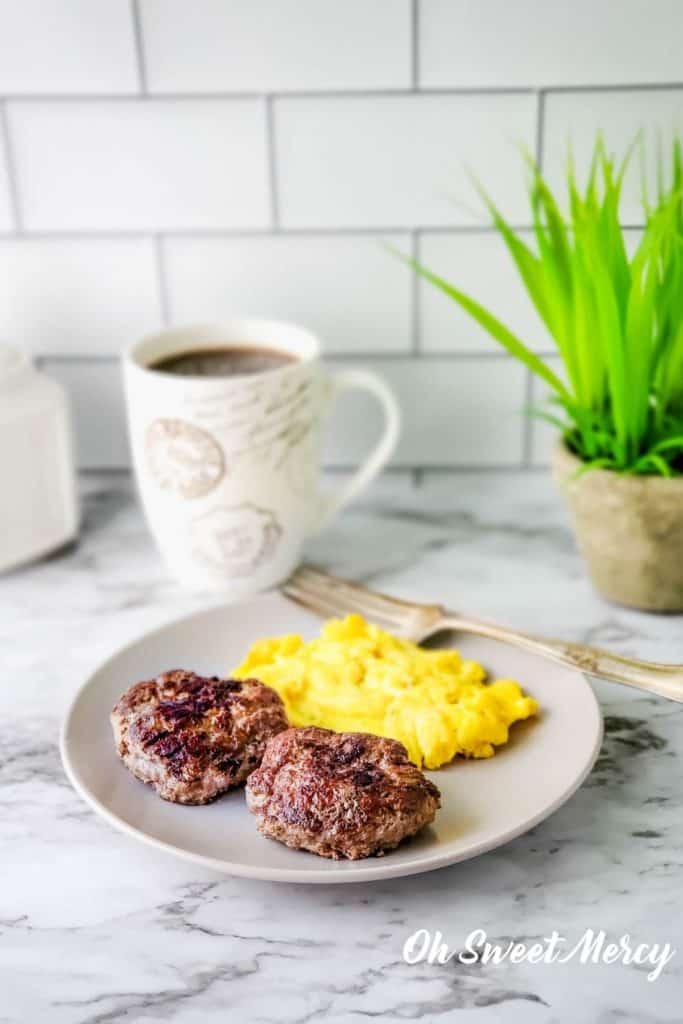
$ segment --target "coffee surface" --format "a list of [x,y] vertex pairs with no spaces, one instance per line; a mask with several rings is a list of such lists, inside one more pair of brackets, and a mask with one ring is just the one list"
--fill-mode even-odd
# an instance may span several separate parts
[[281,368],[296,361],[293,355],[278,349],[232,346],[220,348],[211,348],[176,354],[166,357],[152,364],[150,368],[156,371],[183,376],[208,377],[227,377],[257,374]]

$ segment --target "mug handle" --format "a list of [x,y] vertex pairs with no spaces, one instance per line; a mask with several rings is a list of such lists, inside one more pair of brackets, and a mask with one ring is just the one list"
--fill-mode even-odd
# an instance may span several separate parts
[[336,494],[323,500],[318,529],[322,528],[344,507],[369,485],[388,461],[394,450],[399,436],[401,417],[398,403],[394,394],[380,376],[368,370],[358,369],[349,369],[331,375],[329,379],[329,399],[331,405],[342,393],[353,390],[365,390],[378,399],[384,414],[384,431],[379,441],[349,480],[340,489]]

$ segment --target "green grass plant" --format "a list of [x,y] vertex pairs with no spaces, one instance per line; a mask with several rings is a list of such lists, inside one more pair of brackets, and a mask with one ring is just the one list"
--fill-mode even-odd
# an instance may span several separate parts
[[619,217],[620,196],[630,153],[618,165],[600,138],[596,143],[585,186],[580,189],[571,162],[567,172],[568,201],[565,215],[537,166],[529,157],[529,197],[534,244],[530,245],[508,223],[487,193],[479,188],[494,225],[503,240],[537,312],[551,336],[564,366],[564,378],[510,329],[465,292],[416,261],[407,259],[416,272],[463,308],[511,355],[546,383],[551,392],[553,407],[542,414],[559,428],[569,449],[589,467],[602,467],[626,473],[671,476],[683,474],[683,154],[679,139],[672,144],[670,172],[666,181],[660,160],[657,193],[651,203],[644,195],[645,227],[635,252],[629,257]]

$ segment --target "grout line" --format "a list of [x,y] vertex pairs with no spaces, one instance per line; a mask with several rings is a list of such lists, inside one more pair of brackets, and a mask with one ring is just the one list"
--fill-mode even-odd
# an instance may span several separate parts
[[42,353],[40,357],[47,363],[55,364],[72,365],[92,364],[95,365],[111,365],[118,362],[120,357],[118,354],[96,353],[89,354],[47,353]]
[[[441,361],[454,362],[462,361],[467,362],[486,361],[513,362],[515,358],[502,349],[493,350],[442,351],[422,350],[418,353],[421,362],[437,362]],[[323,353],[323,357],[338,360],[368,360],[392,362],[403,360],[412,361],[417,353],[413,351],[382,351],[378,350],[361,352],[335,352],[329,350]]]
[[534,389],[533,388],[533,375],[531,371],[527,369],[525,383],[524,414],[522,418],[522,466],[527,469],[531,466],[533,446],[533,420],[529,411],[533,400]]
[[[420,307],[421,296],[420,285],[420,280],[418,275],[414,270],[411,274],[411,307],[412,323],[411,327],[412,345],[412,353],[419,356],[421,352],[421,330]],[[411,250],[411,258],[416,262],[419,258],[419,230],[414,230],[411,234],[410,244]]]
[[[6,97],[20,103],[49,102],[61,103],[114,101],[131,102],[152,100],[163,102],[192,101],[237,101],[261,99],[270,95],[269,91],[251,89],[228,91],[213,90],[203,91],[167,92],[148,91],[143,93],[113,92],[87,93],[6,93]],[[409,86],[402,85],[395,88],[381,87],[318,90],[312,89],[295,90],[281,89],[271,95],[286,99],[318,100],[404,98],[414,96],[416,90]],[[536,90],[533,86],[506,86],[468,87],[432,87],[419,89],[419,95],[427,97],[512,95],[516,96],[533,94]],[[142,62],[140,66],[141,78],[146,72],[144,56],[141,50]],[[136,27],[136,46],[138,32]]]
[[[398,466],[388,465],[382,469],[382,476],[384,473],[395,476],[406,476],[414,473],[418,471],[418,467],[412,466]],[[323,463],[321,467],[325,473],[336,474],[353,472],[357,468],[357,464],[329,464]]]
[[[133,473],[132,466],[128,465],[114,466],[108,465],[97,468],[89,466],[80,468],[78,472],[80,476],[87,476],[92,474],[105,475],[126,475],[132,477]],[[382,475],[397,477],[406,477],[412,474],[421,472],[420,468],[408,468],[387,466],[382,470]],[[352,472],[357,469],[357,465],[348,467],[332,466],[323,464],[322,469],[325,473],[335,474]]]
[[[519,476],[533,475],[540,476],[549,473],[549,465],[535,465],[522,468],[518,463],[492,464],[474,464],[441,464],[411,465],[395,464],[387,466],[382,473],[391,476],[404,476],[410,474],[416,487],[423,487],[428,481],[428,475],[441,476],[473,474]],[[132,477],[133,473],[132,467],[128,464],[112,465],[100,466],[92,465],[79,467],[78,471],[80,475],[95,474],[126,474]],[[323,463],[321,468],[324,473],[334,474],[351,473],[358,469],[357,463],[347,463],[327,464]]]
[[[342,362],[358,362],[371,361],[377,363],[394,363],[402,361],[412,364],[415,358],[415,352],[409,349],[400,351],[382,351],[344,352],[329,350],[323,352],[323,360]],[[506,352],[493,350],[493,351],[442,352],[422,351],[419,356],[421,362],[513,362],[513,357]],[[81,354],[77,353],[43,353],[44,357],[52,362],[63,363],[110,363],[118,360],[118,354],[104,353]],[[549,356],[554,353],[544,353]]]
[[[131,240],[146,240],[150,237],[149,231],[137,230],[123,230],[99,231],[62,231],[50,232],[27,230],[22,232],[21,240],[25,242],[50,242],[61,243],[75,241],[89,241],[93,242]],[[11,240],[16,233],[8,232],[0,232],[0,237],[6,240]]]
[[424,476],[433,473],[437,475],[455,473],[476,473],[507,474],[511,475],[528,473],[535,474],[542,474],[548,471],[549,466],[535,465],[526,467],[516,463],[510,464],[482,464],[460,465],[426,465],[419,467]]
[[[683,81],[676,82],[631,84],[625,83],[606,85],[597,84],[518,86],[477,86],[429,87],[416,90],[411,87],[314,90],[278,90],[274,95],[285,99],[298,100],[404,98],[414,96],[417,91],[423,97],[494,96],[516,96],[533,95],[541,91],[547,94],[572,94],[609,93],[683,90]],[[18,103],[83,103],[114,101],[126,102],[155,101],[164,102],[220,100],[225,102],[261,99],[271,94],[262,90],[206,91],[123,93],[112,92],[90,93],[6,93],[4,97]]]
[[[320,238],[336,239],[349,238],[375,238],[379,241],[390,235],[412,235],[414,231],[419,237],[452,235],[460,236],[488,234],[498,236],[495,228],[487,227],[415,228],[394,226],[385,228],[314,228],[298,229],[294,228],[262,229],[158,229],[154,233],[169,241],[193,240],[198,241],[223,241],[258,239],[267,240],[271,238],[288,237],[293,239]],[[0,241],[50,242],[61,243],[72,241],[101,241],[146,240],[151,236],[149,230],[140,229],[74,230],[43,231],[37,230],[26,230],[22,228],[0,231]],[[645,225],[621,224],[624,231],[642,231]],[[528,225],[510,225],[516,232],[530,232],[534,229]]]
[[155,235],[153,239],[157,280],[157,284],[159,299],[162,325],[167,328],[171,320],[170,307],[170,300],[166,268],[165,250],[163,237],[159,235]]
[[[351,474],[358,469],[358,463],[326,463],[322,462],[320,468],[322,473],[332,475]],[[389,464],[383,468],[379,478],[385,474],[404,477],[411,477],[416,472],[417,467],[406,465],[397,465]]]
[[148,92],[147,73],[145,54],[144,37],[142,19],[139,0],[130,0],[131,8],[138,75],[141,95],[145,96]]
[[537,107],[536,133],[535,148],[535,159],[539,170],[543,171],[544,142],[545,122],[545,106],[546,94],[543,89],[538,92]]
[[271,213],[273,231],[279,231],[280,223],[280,215],[279,186],[277,170],[277,154],[273,95],[265,96],[266,141]]
[[[372,227],[281,227],[275,232],[270,228],[190,228],[158,227],[155,232],[167,238],[206,240],[217,239],[260,238],[283,234],[292,237],[376,237],[380,239],[387,234],[409,234],[416,230],[421,236],[450,234],[457,235],[480,234],[497,235],[497,230],[490,225],[474,225],[461,225],[417,227],[413,225],[392,225]],[[149,229],[141,228],[121,229],[109,228],[95,229],[30,230],[24,233],[28,239],[50,241],[144,239],[149,237]],[[514,231],[532,231],[533,227],[529,224],[510,224]],[[642,230],[644,224],[621,224],[625,230]],[[0,232],[3,237],[12,237],[13,231]]]
[[18,177],[13,150],[9,121],[9,115],[7,102],[0,102],[0,139],[4,141],[5,157],[10,205],[15,229],[13,235],[23,236],[24,229],[18,182]]
[[[316,228],[280,228],[276,231],[270,228],[200,229],[158,228],[156,233],[169,240],[223,240],[279,237],[284,236],[295,238],[320,238],[374,237],[379,240],[388,235],[410,235],[414,232],[421,237],[431,236],[485,234],[497,236],[497,230],[491,226],[466,226],[434,227],[395,226],[368,228],[363,227],[339,228],[330,227]],[[70,241],[144,240],[150,237],[149,230],[141,229],[86,229],[46,231],[36,230],[0,231],[0,239],[11,240],[21,233],[22,240],[63,242]],[[628,223],[620,225],[624,231],[642,231],[644,224]],[[510,227],[517,232],[531,232],[534,228],[529,224],[514,225]]]
[[663,91],[683,88],[683,80],[657,83],[626,83],[600,84],[585,83],[569,85],[553,84],[547,83],[542,87],[545,92],[562,94],[566,93],[613,92]]
[[[414,488],[421,488],[427,483],[429,475],[440,476],[473,474],[498,475],[544,475],[549,471],[549,466],[537,465],[525,469],[517,464],[461,464],[459,465],[424,465],[420,466],[400,465],[388,465],[382,475],[395,476],[411,476]],[[133,477],[133,468],[129,463],[111,464],[100,466],[90,464],[78,468],[79,475],[96,474],[124,474]],[[323,464],[321,466],[321,472],[332,475],[353,473],[358,467],[356,463],[332,464]]]
[[419,90],[419,79],[420,75],[419,56],[419,47],[420,43],[419,28],[420,15],[419,6],[419,0],[412,0],[411,5],[411,73],[412,89],[415,91]]

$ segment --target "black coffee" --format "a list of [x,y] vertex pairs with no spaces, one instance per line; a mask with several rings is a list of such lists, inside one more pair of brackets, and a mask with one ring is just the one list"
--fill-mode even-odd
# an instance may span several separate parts
[[151,365],[151,369],[169,374],[200,377],[227,377],[257,374],[281,368],[296,361],[295,357],[288,353],[279,350],[267,348],[236,347],[212,348],[177,354],[162,359]]

